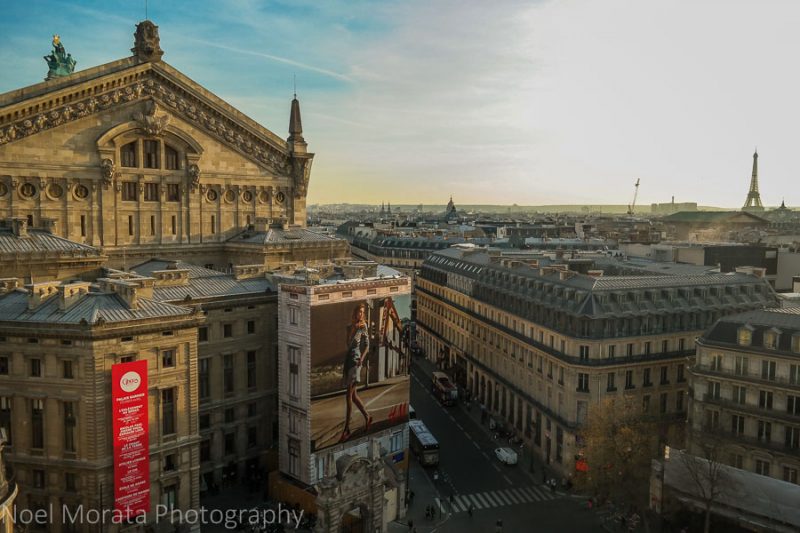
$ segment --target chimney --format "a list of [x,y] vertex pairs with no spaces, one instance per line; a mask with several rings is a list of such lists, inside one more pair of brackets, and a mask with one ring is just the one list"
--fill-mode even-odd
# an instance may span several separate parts
[[28,227],[27,218],[16,217],[11,219],[12,232],[15,236],[23,238],[27,238],[29,236],[28,231]]
[[47,281],[49,282],[44,282],[29,284],[24,286],[30,291],[28,297],[28,310],[34,310],[52,296],[58,294],[58,286],[62,283],[59,281]]
[[0,278],[0,294],[5,294],[14,291],[18,287],[19,283],[17,278]]
[[92,285],[88,282],[73,282],[73,283],[62,285],[58,287],[59,303],[59,309],[65,311],[80,300],[83,295],[88,294],[90,285]]
[[604,272],[603,270],[588,270],[587,275],[594,278],[599,278],[603,276]]
[[271,220],[267,218],[263,217],[256,217],[255,220],[254,227],[255,231],[260,232],[264,232],[268,231],[268,230],[271,225]]
[[559,273],[559,279],[563,281],[568,280],[577,275],[577,273],[569,270],[561,270]]

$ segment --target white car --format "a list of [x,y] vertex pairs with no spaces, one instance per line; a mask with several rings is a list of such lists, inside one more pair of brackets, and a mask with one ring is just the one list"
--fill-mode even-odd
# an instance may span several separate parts
[[506,447],[502,447],[494,450],[496,456],[500,462],[509,465],[516,465],[518,461],[518,457],[517,453],[513,449]]

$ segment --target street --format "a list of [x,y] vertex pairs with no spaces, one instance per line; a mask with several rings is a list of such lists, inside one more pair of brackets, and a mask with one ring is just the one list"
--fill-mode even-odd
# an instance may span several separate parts
[[[603,531],[597,519],[582,500],[577,500],[562,492],[556,492],[542,484],[542,469],[537,467],[535,476],[529,473],[530,460],[528,454],[517,449],[520,458],[518,465],[508,466],[500,463],[493,453],[495,448],[509,445],[505,440],[495,440],[487,428],[481,426],[476,406],[471,413],[461,403],[448,407],[442,406],[430,392],[430,363],[417,359],[412,366],[411,401],[419,419],[423,421],[440,443],[440,461],[437,480],[434,468],[423,469],[412,459],[410,483],[415,499],[409,511],[409,518],[419,532],[493,532],[498,520],[503,520],[503,533],[533,531]],[[424,510],[429,504],[437,508],[436,519],[426,520]]]

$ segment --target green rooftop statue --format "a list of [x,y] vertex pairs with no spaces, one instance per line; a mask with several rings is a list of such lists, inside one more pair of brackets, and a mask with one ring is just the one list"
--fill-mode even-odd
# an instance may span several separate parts
[[49,70],[45,81],[55,78],[70,75],[74,70],[76,60],[72,58],[71,54],[66,53],[64,47],[61,43],[59,35],[54,35],[52,40],[53,50],[49,56],[43,56],[48,65]]

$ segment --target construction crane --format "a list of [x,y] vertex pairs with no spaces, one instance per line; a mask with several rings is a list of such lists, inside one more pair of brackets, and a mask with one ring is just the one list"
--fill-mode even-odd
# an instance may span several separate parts
[[629,215],[633,215],[634,213],[636,203],[638,195],[638,190],[640,182],[640,181],[637,177],[637,180],[635,184],[635,190],[632,203],[628,206],[627,214]]

